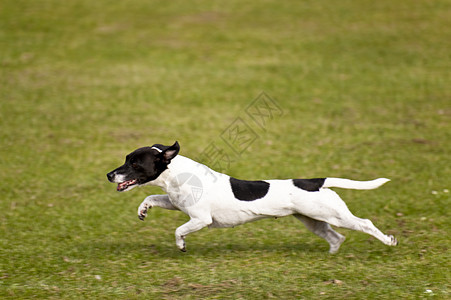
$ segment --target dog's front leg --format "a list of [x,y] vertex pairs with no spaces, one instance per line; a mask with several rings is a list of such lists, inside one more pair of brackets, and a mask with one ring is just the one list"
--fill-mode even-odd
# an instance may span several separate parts
[[203,228],[211,224],[211,220],[207,222],[202,220],[203,219],[192,219],[176,229],[175,234],[176,240],[176,244],[179,249],[184,252],[186,252],[185,241],[185,237],[189,234],[198,231]]
[[146,197],[139,207],[138,210],[138,216],[140,220],[144,220],[144,219],[147,215],[147,211],[154,206],[155,206],[171,210],[178,210],[177,208],[173,206],[169,199],[169,195],[151,195],[147,197]]

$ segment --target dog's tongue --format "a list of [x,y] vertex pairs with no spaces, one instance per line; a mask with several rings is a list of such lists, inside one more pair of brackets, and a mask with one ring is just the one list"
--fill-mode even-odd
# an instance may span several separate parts
[[126,189],[131,185],[135,184],[138,181],[134,179],[133,180],[125,181],[121,183],[119,183],[117,187],[117,191],[122,191]]

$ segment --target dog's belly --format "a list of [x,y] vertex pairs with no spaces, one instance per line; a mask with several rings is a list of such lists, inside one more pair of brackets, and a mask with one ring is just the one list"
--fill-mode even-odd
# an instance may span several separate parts
[[222,214],[218,216],[213,216],[212,220],[212,224],[209,225],[209,227],[214,228],[224,228],[233,227],[246,223],[254,221],[261,219],[271,217],[269,216],[257,215],[251,216],[243,215],[239,215],[235,214],[227,216],[227,214]]
[[249,216],[244,214],[228,213],[222,213],[218,214],[214,214],[212,217],[212,224],[208,227],[217,228],[224,228],[237,226],[248,222],[255,221],[259,219],[265,218],[267,216]]
[[291,209],[287,208],[279,207],[275,208],[277,209],[265,207],[263,208],[250,205],[251,207],[236,209],[224,208],[220,208],[212,210],[211,214],[212,218],[212,223],[209,227],[215,228],[234,227],[246,223],[266,218],[278,217],[282,217],[290,215],[294,213]]

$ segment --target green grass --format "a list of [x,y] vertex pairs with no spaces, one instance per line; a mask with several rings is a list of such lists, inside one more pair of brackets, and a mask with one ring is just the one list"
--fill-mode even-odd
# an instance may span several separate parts
[[[451,97],[450,92],[451,6],[448,1],[148,1],[45,1],[1,0],[0,5],[0,298],[200,299],[205,298],[259,299],[263,298],[298,299],[444,299],[450,297],[450,204]],[[321,177],[328,176],[362,179],[389,177],[393,181],[376,191],[338,191],[355,215],[370,219],[385,232],[396,235],[401,244],[393,249],[362,233],[337,229],[348,237],[337,255],[329,255],[327,243],[310,233],[294,218],[265,220],[231,229],[205,229],[187,237],[188,253],[180,253],[174,245],[174,229],[188,219],[183,213],[153,209],[144,223],[139,221],[135,211],[145,195],[162,192],[156,188],[143,188],[119,194],[104,174],[121,164],[125,154],[140,146],[180,141],[183,155],[195,158],[212,142],[229,151],[219,136],[239,116],[259,134],[254,143],[226,169],[227,173],[244,179]],[[263,131],[245,115],[245,108],[263,91],[276,100],[285,114],[269,121]]]

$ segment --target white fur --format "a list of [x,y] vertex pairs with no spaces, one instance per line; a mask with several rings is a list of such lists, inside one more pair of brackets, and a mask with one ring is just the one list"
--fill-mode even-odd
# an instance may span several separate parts
[[125,175],[117,174],[115,174],[114,178],[113,176],[113,180],[112,182],[116,183],[120,183],[125,181]]
[[323,188],[327,188],[334,187],[350,189],[366,190],[373,189],[377,188],[389,181],[390,181],[390,179],[384,178],[380,178],[370,181],[356,181],[347,179],[337,178],[327,178],[323,186]]
[[151,146],[151,149],[155,149],[156,150],[160,153],[162,153],[162,150],[157,147],[153,146],[152,148]]
[[[309,230],[327,240],[330,245],[330,252],[335,254],[345,237],[333,230],[330,225],[361,231],[369,234],[375,237],[385,244],[393,246],[397,244],[396,239],[392,236],[385,235],[372,224],[370,220],[361,219],[354,216],[337,194],[327,187],[337,187],[359,189],[370,189],[378,187],[389,180],[382,178],[365,182],[334,178],[327,178],[323,187],[319,191],[311,192],[303,190],[295,186],[291,180],[266,180],[270,185],[268,192],[263,198],[252,201],[242,201],[235,198],[230,185],[229,176],[215,171],[188,158],[179,155],[174,158],[163,173],[155,180],[148,183],[162,188],[168,195],[153,195],[146,198],[139,207],[138,212],[140,219],[144,219],[149,208],[156,206],[168,209],[180,210],[189,215],[190,220],[175,231],[177,246],[185,252],[185,238],[188,234],[199,230],[207,226],[212,227],[231,227],[259,219],[270,217],[281,217],[293,215],[305,224]],[[190,202],[187,206],[183,199],[186,193],[192,193],[190,184],[180,184],[175,178],[182,173],[188,173],[200,179],[202,184],[202,193],[195,203]]]

